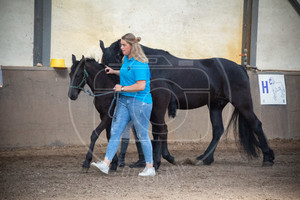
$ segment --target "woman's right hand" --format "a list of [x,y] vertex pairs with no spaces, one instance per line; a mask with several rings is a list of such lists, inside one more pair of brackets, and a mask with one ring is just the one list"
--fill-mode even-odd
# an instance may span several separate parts
[[106,67],[105,70],[106,74],[115,74],[115,70],[114,70],[111,68],[107,66],[104,67]]

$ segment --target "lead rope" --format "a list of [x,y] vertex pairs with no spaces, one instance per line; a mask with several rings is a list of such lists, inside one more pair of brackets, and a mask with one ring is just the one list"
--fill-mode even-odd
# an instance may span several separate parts
[[[114,122],[116,121],[116,117],[118,109],[119,103],[119,92],[114,92],[114,97],[112,101],[108,111],[108,115]],[[114,101],[116,101],[116,104],[115,109],[113,115],[109,114],[111,113],[112,106],[113,108]]]

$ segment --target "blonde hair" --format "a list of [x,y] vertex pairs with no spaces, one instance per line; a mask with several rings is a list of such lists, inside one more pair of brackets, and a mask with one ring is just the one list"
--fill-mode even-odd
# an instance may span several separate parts
[[[131,33],[126,33],[121,39],[126,41],[127,43],[131,45],[131,54],[134,59],[139,61],[143,63],[147,62],[148,64],[148,58],[146,56],[139,43],[141,39],[141,37],[136,37]],[[124,61],[124,58],[123,59]]]

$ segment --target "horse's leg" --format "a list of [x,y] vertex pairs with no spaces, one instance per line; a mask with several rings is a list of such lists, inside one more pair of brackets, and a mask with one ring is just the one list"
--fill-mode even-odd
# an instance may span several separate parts
[[[164,132],[162,133],[164,134],[157,134],[157,131],[161,131],[160,127],[153,125],[152,127],[152,131],[156,133],[153,133],[153,138],[154,140],[152,141],[153,151],[153,155],[156,155],[157,152],[159,155],[163,155],[161,156],[170,163],[172,164],[176,164],[175,159],[169,152],[168,150],[167,139],[167,133],[168,132],[167,128],[167,125],[165,125],[164,130],[166,130],[167,132]],[[160,166],[160,161],[159,164]]]
[[152,124],[153,138],[152,144],[153,152],[153,165],[156,171],[160,166],[161,162],[162,148],[162,144],[160,138],[158,133],[157,135],[157,131],[159,131],[159,127],[155,125]]
[[176,164],[175,159],[169,152],[168,149],[167,135],[168,131],[165,135],[165,137],[163,141],[162,142],[162,157],[170,163],[172,164]]
[[[245,81],[239,84],[232,85],[232,95],[231,102],[236,110],[235,112],[239,114],[238,117],[238,128],[239,128],[238,132],[240,139],[242,145],[249,156],[257,156],[257,152],[256,149],[259,148],[262,150],[264,156],[263,161],[263,166],[272,166],[274,162],[273,163],[274,157],[274,152],[269,146],[263,130],[261,121],[258,119],[253,110],[253,106],[250,89],[249,81]],[[244,85],[239,87],[235,87],[238,85]],[[255,137],[254,133],[256,134],[257,138]]]
[[274,164],[274,160],[275,158],[273,150],[269,147],[268,143],[262,128],[262,124],[258,119],[254,113],[253,113],[255,116],[256,126],[255,124],[254,128],[255,126],[254,131],[256,134],[258,138],[260,145],[260,147],[263,153],[263,165],[261,166],[271,166]]
[[[253,130],[257,137],[259,144],[260,145],[257,145],[261,150],[263,154],[263,165],[261,166],[272,166],[274,163],[275,156],[273,151],[269,146],[263,130],[261,121],[259,120],[253,111],[252,108],[250,107],[251,109],[247,109],[248,107],[243,106],[243,107],[239,109],[240,113],[239,119],[239,123],[246,124],[243,126],[247,126],[248,125],[250,127],[244,127],[250,129],[250,132],[248,133],[253,134],[253,132],[251,130]],[[241,122],[244,120],[245,120],[247,124]]]
[[96,129],[92,132],[92,134],[90,138],[90,144],[89,149],[86,155],[86,158],[82,166],[84,172],[87,172],[90,167],[90,164],[92,160],[95,143],[99,136],[106,126],[107,120],[108,119],[103,119]]
[[210,165],[213,161],[214,163],[214,153],[220,139],[224,131],[224,129],[222,117],[222,111],[225,106],[227,103],[227,101],[221,100],[217,100],[213,102],[208,106],[209,108],[210,114],[210,118],[212,125],[213,133],[213,137],[211,142],[206,150],[203,154],[196,158],[196,165],[204,164],[205,165]]
[[170,97],[170,93],[166,92],[161,92],[159,93],[153,92],[153,107],[152,111],[151,118],[153,137],[154,139],[152,143],[153,145],[153,154],[154,166],[156,170],[158,169],[161,163],[161,156],[169,162],[174,164],[174,157],[170,155],[170,154],[167,148],[167,135],[168,131],[167,126],[165,123],[165,113],[166,113],[169,102]]
[[154,166],[156,170],[158,169],[161,163],[161,156],[165,159],[170,163],[175,164],[175,158],[169,153],[167,143],[167,135],[168,131],[167,126],[164,121],[162,124],[154,124],[153,122],[152,126],[153,136],[154,140],[152,141],[153,149]]

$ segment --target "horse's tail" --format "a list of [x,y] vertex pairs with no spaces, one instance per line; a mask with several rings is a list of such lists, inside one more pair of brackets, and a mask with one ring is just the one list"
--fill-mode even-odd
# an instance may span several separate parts
[[240,144],[243,148],[249,157],[257,157],[258,153],[259,143],[256,137],[252,128],[250,127],[245,118],[239,111],[236,107],[235,109],[230,120],[228,125],[226,129],[226,133],[228,133],[230,126],[233,126],[233,130],[235,138],[236,142],[238,136]]
[[171,96],[170,101],[168,107],[168,116],[174,118],[175,118],[176,114],[177,106],[177,104],[175,96],[171,93]]

